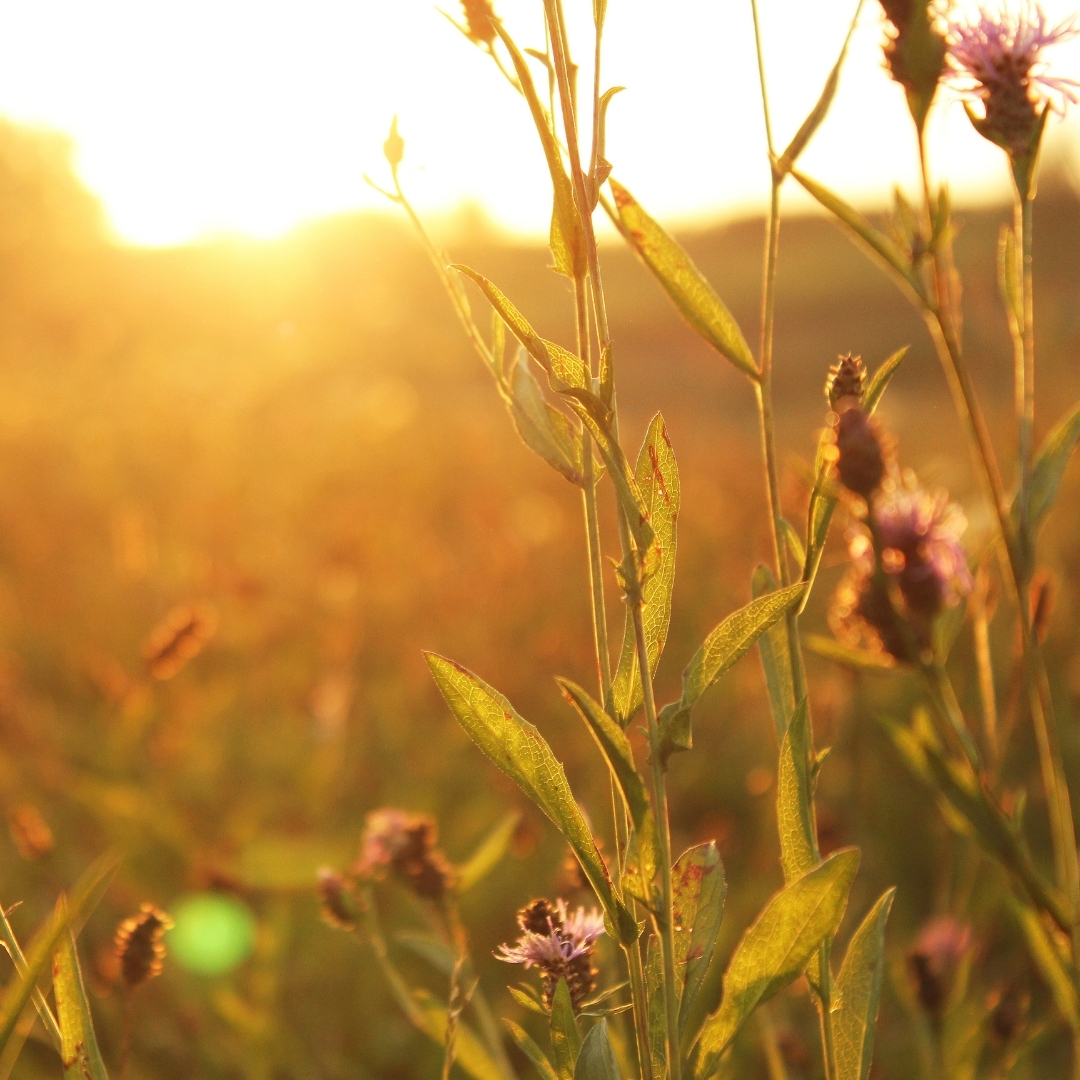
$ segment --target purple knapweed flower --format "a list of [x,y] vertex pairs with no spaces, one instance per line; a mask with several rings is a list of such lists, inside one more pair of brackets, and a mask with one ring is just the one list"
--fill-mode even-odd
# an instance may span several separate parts
[[570,913],[563,899],[552,902],[538,898],[518,912],[517,920],[523,932],[514,945],[502,944],[495,957],[507,963],[521,963],[527,968],[536,966],[542,973],[544,999],[549,1008],[560,978],[566,978],[573,1006],[576,1010],[594,989],[597,972],[592,963],[595,941],[605,933],[603,917],[596,909],[588,911],[581,907]]
[[1017,10],[982,8],[974,21],[953,20],[948,25],[947,38],[950,81],[968,101],[982,103],[984,114],[981,118],[968,110],[978,131],[1015,157],[1030,153],[1043,110],[1048,107],[1063,114],[1066,102],[1077,103],[1080,86],[1075,80],[1051,75],[1042,54],[1047,47],[1080,35],[1080,28],[1072,18],[1052,26],[1041,8],[1030,1]]
[[848,537],[852,568],[840,584],[830,618],[837,636],[855,644],[883,649],[899,660],[913,662],[932,646],[932,623],[944,608],[954,606],[971,588],[972,582],[960,538],[967,524],[963,513],[943,491],[930,492],[919,487],[910,476],[905,483],[879,493],[870,511],[868,525],[854,528]]
[[450,886],[452,875],[451,867],[437,847],[437,827],[431,818],[394,808],[384,808],[368,814],[359,857],[351,870],[359,878],[378,878],[390,871],[401,878],[419,897],[439,901]]

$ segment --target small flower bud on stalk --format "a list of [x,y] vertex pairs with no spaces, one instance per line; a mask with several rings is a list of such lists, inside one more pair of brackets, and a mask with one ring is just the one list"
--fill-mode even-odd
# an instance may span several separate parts
[[605,932],[602,914],[594,909],[588,912],[580,907],[570,914],[564,900],[537,899],[518,911],[517,920],[523,934],[513,946],[503,944],[495,955],[497,959],[510,963],[521,963],[527,968],[536,966],[541,970],[544,1002],[549,1008],[561,978],[566,978],[574,1010],[578,1010],[594,989],[597,972],[592,963],[595,940]]
[[466,23],[466,36],[476,44],[485,46],[490,49],[496,37],[493,21],[495,18],[492,6],[489,0],[460,0]]
[[393,118],[388,136],[383,145],[384,156],[392,170],[396,170],[400,165],[403,159],[405,146],[404,141],[398,131],[398,119],[396,114]]
[[887,42],[884,47],[886,66],[894,80],[904,88],[909,108],[917,128],[921,133],[945,67],[946,44],[943,35],[936,26],[932,5],[926,0],[881,0],[881,5],[889,25]]
[[118,929],[115,940],[115,950],[119,965],[119,971],[125,985],[130,989],[135,989],[150,979],[161,974],[166,953],[162,935],[174,925],[171,918],[152,904],[144,903],[139,913],[123,921]]

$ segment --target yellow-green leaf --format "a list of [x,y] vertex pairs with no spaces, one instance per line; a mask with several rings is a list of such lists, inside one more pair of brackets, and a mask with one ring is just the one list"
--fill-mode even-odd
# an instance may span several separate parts
[[459,893],[465,893],[486,876],[503,858],[521,818],[520,814],[515,812],[508,815],[491,831],[472,855],[458,870],[456,888]]
[[617,1060],[609,1035],[606,1019],[601,1018],[593,1027],[583,1041],[575,1067],[574,1080],[622,1080]]
[[[53,956],[52,974],[58,1024],[61,1036],[61,1055],[65,1077],[72,1077],[78,1080],[109,1080],[98,1046],[74,940],[69,926],[66,925]],[[66,901],[62,896],[57,907],[57,918],[67,922]]]
[[872,652],[868,650],[846,645],[824,635],[806,634],[803,639],[804,647],[810,652],[855,670],[886,672],[895,669],[897,663],[890,654],[883,652]]
[[517,1045],[538,1071],[542,1080],[558,1080],[557,1075],[549,1060],[543,1051],[527,1033],[520,1026],[505,1018],[503,1022],[514,1041]]
[[833,1013],[837,1080],[867,1080],[873,1056],[875,1029],[884,969],[885,930],[895,893],[894,887],[883,894],[865,918],[849,943],[839,975],[835,984],[836,1003]]
[[[757,643],[765,676],[771,711],[777,732],[778,741],[782,742],[794,708],[794,686],[791,665],[788,629],[785,620],[778,620],[760,636]],[[751,590],[754,600],[776,590],[776,581],[769,567],[762,564],[755,569],[751,579]]]
[[555,1070],[559,1080],[573,1080],[575,1067],[581,1048],[581,1042],[567,981],[564,976],[559,982],[552,1000],[550,1027]]
[[[1080,403],[1055,426],[1047,437],[1035,459],[1032,470],[1029,508],[1030,524],[1033,534],[1053,505],[1058,493],[1065,469],[1080,437]],[[1012,509],[1015,522],[1018,515],[1018,503],[1014,501]]]
[[450,709],[479,748],[499,766],[536,804],[561,832],[573,850],[620,940],[626,942],[636,940],[637,926],[633,916],[615,892],[609,874],[567,781],[564,769],[536,728],[520,716],[505,697],[464,667],[429,651],[425,656],[432,674]]
[[776,893],[744,935],[736,949],[724,977],[721,1008],[705,1022],[698,1044],[694,1076],[702,1080],[712,1075],[720,1057],[754,1009],[798,977],[826,938],[835,933],[844,913],[848,892],[858,867],[860,853],[855,849],[846,849],[833,854],[828,860]]
[[649,216],[626,188],[612,179],[610,183],[624,235],[667,293],[685,319],[704,339],[741,370],[755,380],[760,377],[757,365],[739,326],[711,285],[694,264],[687,252],[653,219]]
[[[648,512],[658,551],[656,563],[643,591],[642,612],[650,672],[654,673],[665,645],[671,617],[671,601],[674,579],[678,514],[680,510],[681,490],[678,469],[662,415],[657,413],[651,422],[638,458],[635,472],[637,483]],[[642,690],[632,613],[628,610],[625,622],[622,650],[612,686],[615,714],[622,726],[626,726],[642,705]]]
[[1031,956],[1051,991],[1059,1011],[1074,1032],[1080,1033],[1080,1003],[1075,984],[1066,967],[1066,963],[1037,912],[1033,908],[1010,897],[1009,906],[1023,933]]
[[[0,904],[0,934],[18,974],[23,975],[26,969],[26,961],[18,940]],[[62,1048],[59,1029],[52,1011],[40,989],[35,986],[33,993],[33,998],[37,1012],[47,1033],[57,1052]]]
[[812,811],[811,780],[809,766],[810,740],[810,724],[807,698],[803,697],[796,708],[789,724],[780,750],[777,792],[777,822],[781,847],[781,860],[786,881],[790,882],[800,877],[817,863],[817,846]]
[[632,868],[628,859],[623,888],[647,903],[652,903],[651,886],[656,870],[656,829],[646,787],[637,770],[629,740],[623,730],[584,689],[567,679],[557,677],[556,681],[566,699],[583,719],[604,757],[621,793],[634,828],[637,858]]
[[868,414],[873,414],[876,410],[885,391],[894,374],[907,354],[909,347],[905,345],[886,359],[875,371],[866,386],[863,397],[863,409]]
[[[455,1025],[454,1046],[454,1063],[475,1080],[507,1080],[474,1031],[459,1019]],[[445,1046],[447,1031],[447,1010],[433,999],[429,993],[422,989],[416,989],[411,992],[415,1003],[412,1020],[438,1045]]]
[[684,1031],[692,1007],[709,966],[723,917],[726,888],[724,869],[714,841],[709,841],[689,849],[680,856],[672,870],[672,911],[677,987],[681,994],[679,1018],[680,1032]]

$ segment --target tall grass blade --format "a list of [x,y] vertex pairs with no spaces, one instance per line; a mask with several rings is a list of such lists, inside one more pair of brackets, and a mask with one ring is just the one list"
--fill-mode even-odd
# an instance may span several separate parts
[[484,840],[469,859],[458,869],[456,888],[459,893],[467,892],[495,868],[505,855],[522,816],[517,812],[508,815],[498,824]]
[[[61,1054],[65,1076],[85,1080],[109,1080],[97,1042],[74,939],[69,925],[66,924],[53,957],[53,983],[58,1023],[61,1035]],[[57,918],[68,922],[66,915],[66,900],[62,896],[57,907]]]

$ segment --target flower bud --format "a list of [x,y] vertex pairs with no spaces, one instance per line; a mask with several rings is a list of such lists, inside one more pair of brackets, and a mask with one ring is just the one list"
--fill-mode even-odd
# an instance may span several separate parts
[[838,362],[830,368],[825,390],[831,407],[838,412],[838,404],[846,398],[853,398],[856,404],[862,404],[866,378],[866,368],[860,357],[849,354],[838,358]]
[[383,145],[384,155],[392,170],[396,170],[403,160],[405,144],[398,131],[398,117],[394,115],[389,134]]
[[885,476],[886,466],[880,430],[876,421],[865,413],[854,397],[846,396],[840,399],[841,411],[837,414],[833,435],[836,455],[835,462],[836,471],[842,484],[869,503]]

